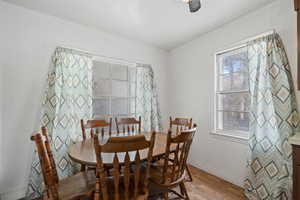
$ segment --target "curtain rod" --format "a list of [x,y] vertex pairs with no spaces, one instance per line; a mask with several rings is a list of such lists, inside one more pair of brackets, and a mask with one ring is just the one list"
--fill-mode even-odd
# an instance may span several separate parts
[[221,54],[225,52],[233,50],[242,48],[246,46],[247,45],[246,43],[250,41],[255,40],[262,37],[270,35],[276,33],[276,30],[274,29],[267,31],[256,35],[251,37],[249,37],[240,41],[235,43],[228,48],[224,49],[226,50],[217,51],[216,54]]
[[246,38],[246,39],[242,40],[239,42],[236,43],[246,43],[250,41],[255,40],[259,38],[263,37],[276,33],[276,30],[274,29],[267,31],[251,37]]
[[135,61],[133,61],[121,58],[117,58],[103,55],[91,52],[92,51],[85,50],[78,48],[76,48],[64,45],[60,45],[58,46],[57,47],[69,49],[79,51],[85,53],[94,57],[101,57],[107,59],[109,59],[117,61],[125,62],[129,64],[136,64],[147,65],[151,65],[143,62]]

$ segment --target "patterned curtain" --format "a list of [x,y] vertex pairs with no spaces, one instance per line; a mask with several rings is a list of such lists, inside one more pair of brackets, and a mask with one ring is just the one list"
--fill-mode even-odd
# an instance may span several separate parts
[[287,56],[282,42],[278,34],[273,34],[248,43],[248,52],[250,76],[250,93],[251,97],[250,116],[250,137],[249,144],[251,153],[248,162],[248,175],[245,181],[245,192],[247,197],[252,200],[282,200],[287,199],[292,200],[292,149],[287,139],[299,129],[299,118],[297,108],[293,83]]
[[[42,109],[42,124],[48,127],[53,153],[55,157],[59,178],[64,178],[73,174],[76,168],[68,156],[67,151],[70,144],[82,139],[82,135],[80,127],[80,119],[85,118],[91,118],[92,114],[92,60],[90,56],[73,50],[61,48],[57,48],[53,56],[52,60],[50,73],[48,75],[48,82]],[[40,163],[38,158],[37,151],[35,151],[33,161],[31,167],[31,171],[29,179],[29,183],[26,196],[31,199],[42,195],[43,187],[43,182]]]
[[158,98],[156,86],[154,82],[154,73],[151,67],[152,66],[146,65],[138,64],[137,69],[137,101],[136,105],[137,115],[142,117],[142,130],[148,131],[152,130],[161,131],[162,129],[161,120],[161,116],[159,108]]

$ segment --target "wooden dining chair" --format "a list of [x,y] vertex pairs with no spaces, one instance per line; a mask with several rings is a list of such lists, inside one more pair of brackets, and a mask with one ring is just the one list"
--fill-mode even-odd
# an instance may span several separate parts
[[119,121],[116,117],[115,119],[117,131],[118,134],[121,133],[121,130],[120,130],[122,127],[122,131],[125,134],[129,134],[129,135],[136,132],[136,130],[139,134],[141,131],[141,115],[137,121],[135,118],[121,118]]
[[[112,119],[111,117],[108,123],[106,120],[89,120],[85,123],[83,119],[81,119],[81,124],[82,134],[83,140],[86,140],[86,133],[90,128],[90,136],[92,139],[95,133],[98,134],[101,132],[102,137],[103,136],[106,134],[107,134],[111,135],[112,131]],[[93,166],[86,166],[85,164],[81,164],[81,171],[90,170],[95,170],[95,167]]]
[[[170,117],[170,129],[173,130],[174,130],[174,126],[176,128],[175,130],[176,134],[177,134],[181,131],[185,130],[193,128],[192,127],[192,118],[188,119],[190,118],[176,118],[173,120],[172,121],[172,117]],[[189,168],[187,165],[187,172],[188,180],[186,181],[191,182],[193,181],[191,173]]]
[[82,136],[84,140],[86,139],[86,135],[87,129],[90,129],[90,135],[92,139],[94,134],[95,133],[99,134],[101,129],[101,134],[103,134],[104,136],[105,130],[106,127],[108,130],[108,134],[111,135],[112,131],[112,119],[111,117],[108,123],[106,120],[89,120],[85,123],[83,119],[81,119],[81,122]]
[[[166,150],[165,155],[161,164],[155,165],[151,168],[150,175],[150,180],[151,184],[150,189],[150,194],[154,195],[157,193],[162,193],[164,196],[164,200],[168,199],[168,193],[171,192],[176,195],[180,198],[185,199],[189,199],[189,197],[184,183],[186,182],[186,177],[187,161],[190,149],[196,129],[196,124],[192,129],[186,130],[181,131],[178,135],[172,136],[171,130],[169,130],[167,138]],[[180,189],[180,193],[174,190],[178,185]],[[175,156],[171,155],[173,151]],[[175,151],[172,150],[175,148]]]
[[[149,176],[155,138],[155,132],[153,132],[150,141],[146,140],[144,135],[120,137],[113,137],[109,138],[107,143],[103,145],[99,145],[99,140],[97,135],[94,136],[94,144],[97,162],[96,171],[96,182],[94,200],[106,200],[110,199],[119,200],[146,200],[148,197],[148,190]],[[113,165],[111,171],[112,176],[108,176],[107,171],[102,159],[103,153],[114,153],[113,160]],[[141,151],[148,151],[147,156],[146,166],[144,169],[140,156]]]
[[175,126],[176,130],[176,134],[183,130],[189,129],[192,128],[192,118],[188,119],[190,118],[176,118],[173,120],[172,121],[172,117],[170,117],[170,128],[172,131]]
[[42,133],[36,133],[35,135],[31,136],[31,140],[35,142],[42,170],[45,186],[45,192],[42,197],[42,199],[53,200],[72,200],[86,198],[91,198],[92,196],[95,184],[95,174],[91,171],[85,172],[81,172],[73,176],[60,180],[59,180],[56,168],[55,161],[53,154],[51,150],[51,146],[48,137],[47,129],[44,127],[42,127]]

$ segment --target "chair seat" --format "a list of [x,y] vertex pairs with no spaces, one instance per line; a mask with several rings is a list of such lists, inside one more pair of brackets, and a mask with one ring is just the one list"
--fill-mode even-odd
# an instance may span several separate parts
[[64,179],[60,181],[59,182],[58,187],[58,191],[60,199],[66,200],[70,200],[87,197],[90,196],[91,198],[95,185],[96,181],[95,176],[95,172],[90,170],[91,171],[82,172],[78,173],[75,175]]
[[[154,176],[158,175],[157,178],[161,178],[162,174],[163,167],[164,165],[164,160],[162,159],[157,160],[156,162],[152,163],[152,167],[150,171],[151,176],[152,175],[156,175]],[[171,169],[169,169],[170,166],[172,166],[174,161],[171,158],[169,162],[168,168],[169,173],[171,173]],[[191,179],[189,174],[187,173],[185,173],[185,181],[187,182],[191,180],[189,179]],[[173,176],[171,175],[170,175],[171,177]]]
[[154,163],[150,169],[150,180],[155,183],[161,183],[163,178],[163,175],[166,175],[166,179],[165,182],[166,184],[171,183],[172,183],[175,178],[176,181],[176,177],[174,177],[172,169],[172,164],[173,163],[169,162],[166,173],[163,173],[164,165],[164,161],[162,160],[157,161],[159,162]]
[[[167,168],[167,172],[163,174],[163,170],[164,168],[162,162],[159,162],[150,169],[150,174],[149,195],[149,200],[160,199],[163,197],[159,195],[172,192],[177,197],[173,199],[185,199],[185,198],[182,194],[178,193],[177,186],[178,186],[184,182],[186,173],[184,172],[182,176],[180,177],[176,177],[174,176],[172,168],[173,168],[173,164],[169,164]],[[165,180],[163,183],[163,176],[165,176]]]

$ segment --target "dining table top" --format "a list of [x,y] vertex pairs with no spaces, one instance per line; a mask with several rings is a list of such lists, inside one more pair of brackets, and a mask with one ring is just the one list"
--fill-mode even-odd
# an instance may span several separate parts
[[[68,150],[68,154],[71,159],[75,162],[86,165],[91,166],[96,166],[96,156],[94,148],[94,140],[90,138],[87,139],[77,143],[70,145]],[[153,150],[153,157],[159,157],[164,155],[166,149],[167,137],[167,133],[163,132],[156,132],[155,142]],[[114,153],[102,153],[102,160],[105,165],[112,165],[113,161]],[[111,136],[107,135],[101,136],[101,133],[99,136],[99,140],[101,144],[105,144],[109,137],[113,136],[122,137],[127,136],[123,134],[114,135],[112,134]],[[140,156],[141,160],[146,160],[148,155],[148,150],[140,150]],[[142,132],[138,134],[143,134],[149,141],[153,132]],[[123,159],[124,160],[125,154],[126,153],[117,153],[121,163]],[[135,152],[130,152],[129,155],[131,160],[133,161],[135,156]],[[175,151],[175,146],[170,149],[174,148]]]

